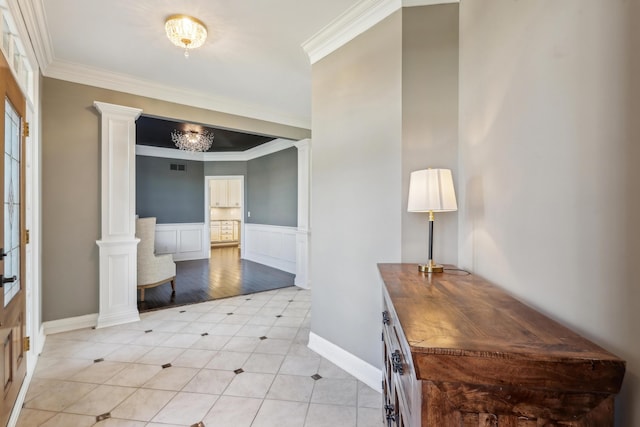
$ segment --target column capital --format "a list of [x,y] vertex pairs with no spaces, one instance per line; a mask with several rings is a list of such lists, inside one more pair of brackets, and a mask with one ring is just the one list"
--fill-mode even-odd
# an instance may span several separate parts
[[140,116],[143,110],[138,108],[124,106],[96,101],[94,101],[94,107],[102,114],[116,115],[125,116],[129,117],[135,120]]

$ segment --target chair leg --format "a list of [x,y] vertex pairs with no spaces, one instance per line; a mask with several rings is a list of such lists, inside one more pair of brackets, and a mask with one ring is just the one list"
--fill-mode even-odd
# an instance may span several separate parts
[[145,288],[140,288],[141,296],[141,302],[144,302],[144,298]]
[[174,277],[171,281],[171,283],[172,291],[175,292],[175,279]]

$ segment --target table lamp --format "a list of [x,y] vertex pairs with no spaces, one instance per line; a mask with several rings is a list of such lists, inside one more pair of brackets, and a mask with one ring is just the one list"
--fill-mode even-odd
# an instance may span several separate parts
[[408,202],[408,212],[429,212],[429,231],[428,254],[428,260],[427,264],[417,266],[421,272],[434,273],[438,273],[443,272],[443,266],[435,263],[433,259],[433,236],[434,212],[438,212],[457,211],[457,206],[451,171],[448,169],[426,169],[412,172],[410,176],[410,180]]

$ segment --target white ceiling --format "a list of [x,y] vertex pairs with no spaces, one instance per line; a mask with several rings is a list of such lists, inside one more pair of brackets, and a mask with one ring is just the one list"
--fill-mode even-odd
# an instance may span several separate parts
[[[24,15],[31,15],[32,19],[26,19],[40,66],[46,76],[122,90],[148,96],[157,93],[159,98],[179,102],[193,99],[192,105],[303,127],[310,127],[311,65],[301,44],[359,1],[357,0],[187,0],[178,2],[174,0],[28,0],[20,6]],[[164,33],[164,18],[177,12],[197,17],[208,26],[209,38],[203,47],[193,51],[186,60],[181,49],[171,44]]]

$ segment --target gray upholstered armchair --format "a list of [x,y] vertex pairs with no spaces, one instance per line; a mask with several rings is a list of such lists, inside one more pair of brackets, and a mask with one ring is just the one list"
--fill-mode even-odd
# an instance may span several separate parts
[[140,300],[144,302],[144,293],[146,288],[154,287],[171,281],[172,290],[175,292],[175,285],[176,267],[172,254],[155,255],[154,247],[155,243],[155,230],[156,218],[154,217],[136,219],[136,235],[140,240],[137,249],[137,286],[141,292]]

